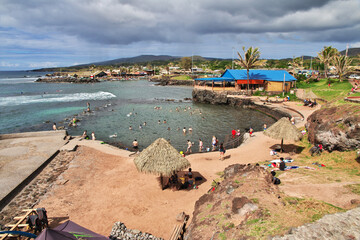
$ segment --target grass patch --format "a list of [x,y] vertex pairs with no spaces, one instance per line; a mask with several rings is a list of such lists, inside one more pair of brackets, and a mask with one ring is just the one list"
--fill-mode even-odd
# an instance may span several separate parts
[[360,184],[352,184],[350,185],[346,185],[345,187],[351,190],[351,192],[355,193],[356,194],[360,195]]
[[192,80],[192,78],[190,76],[186,75],[178,75],[180,76],[171,77],[171,79],[176,80]]

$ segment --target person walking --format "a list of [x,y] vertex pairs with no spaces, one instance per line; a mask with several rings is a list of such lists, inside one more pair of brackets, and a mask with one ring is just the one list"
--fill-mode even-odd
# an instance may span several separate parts
[[57,129],[56,123],[53,123],[53,130],[56,131]]
[[226,150],[225,149],[223,145],[223,143],[221,143],[219,147],[220,157],[219,161],[220,160],[223,161],[224,159],[224,155]]
[[192,153],[191,146],[192,148],[192,144],[190,140],[187,140],[187,149],[186,153]]
[[202,152],[203,150],[203,143],[201,139],[199,139],[199,152]]

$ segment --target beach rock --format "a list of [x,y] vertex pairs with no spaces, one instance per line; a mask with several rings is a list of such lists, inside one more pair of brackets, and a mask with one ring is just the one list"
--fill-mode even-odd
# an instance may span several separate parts
[[329,151],[338,150],[340,151],[353,150],[360,148],[360,115],[356,113],[360,111],[360,107],[351,105],[352,106],[345,106],[338,107],[324,108],[316,111],[308,117],[306,127],[308,131],[308,135],[309,141],[313,144],[317,144],[321,143],[325,149]]

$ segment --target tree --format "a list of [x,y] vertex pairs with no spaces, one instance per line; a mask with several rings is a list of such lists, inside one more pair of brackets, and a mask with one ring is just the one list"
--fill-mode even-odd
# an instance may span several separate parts
[[183,70],[187,70],[191,69],[192,61],[190,57],[182,57],[180,63],[181,68],[185,69]]
[[259,49],[257,48],[249,47],[246,51],[244,45],[242,48],[244,52],[244,56],[243,58],[239,52],[237,52],[237,53],[239,57],[239,60],[235,62],[236,64],[240,65],[247,70],[247,94],[249,94],[249,71],[250,69],[263,64],[263,62],[259,61],[260,53]]
[[333,46],[324,46],[324,48],[318,53],[318,57],[323,64],[324,64],[325,78],[327,78],[327,71],[329,63],[331,62],[335,55],[338,55],[338,51],[337,49],[332,47]]
[[347,73],[349,69],[349,65],[351,64],[352,60],[346,56],[336,55],[337,56],[333,57],[333,61],[332,61],[336,69],[336,72],[339,76],[339,81],[342,82],[342,76]]

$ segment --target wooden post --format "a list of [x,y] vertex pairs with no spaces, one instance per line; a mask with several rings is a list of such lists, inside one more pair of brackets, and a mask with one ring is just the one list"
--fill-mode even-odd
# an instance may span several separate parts
[[282,137],[281,143],[281,147],[280,152],[283,152],[283,139]]
[[160,178],[161,186],[162,190],[164,190],[163,181],[163,177],[161,173]]

